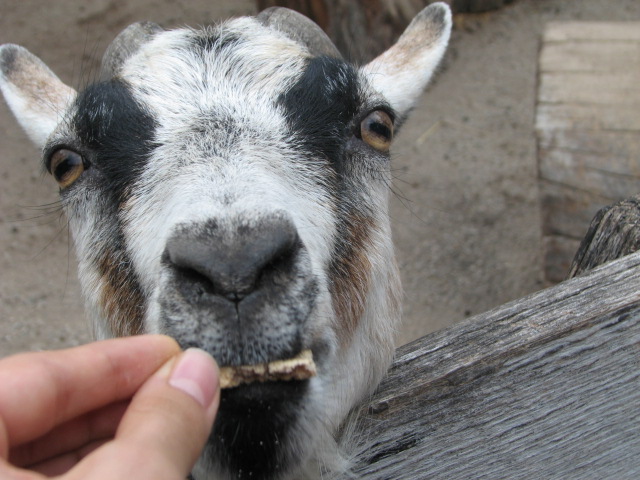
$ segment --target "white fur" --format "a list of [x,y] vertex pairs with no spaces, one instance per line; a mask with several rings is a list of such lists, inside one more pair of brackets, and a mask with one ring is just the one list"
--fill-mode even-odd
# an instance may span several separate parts
[[[12,51],[17,53],[19,67],[12,70],[10,75],[0,69],[0,88],[8,104],[24,130],[35,145],[42,147],[60,122],[64,113],[75,97],[75,90],[63,84],[53,72],[39,59],[23,48],[15,45],[8,44],[0,47],[0,55],[7,55]],[[47,79],[43,82],[38,82],[39,79]],[[31,88],[26,88],[31,83]]]
[[[176,226],[215,219],[226,226],[241,218],[256,222],[283,212],[290,218],[306,250],[319,292],[305,332],[306,340],[322,339],[330,350],[318,376],[312,379],[298,434],[290,441],[290,448],[303,449],[305,461],[286,478],[316,478],[346,471],[347,465],[334,436],[350,409],[375,388],[392,359],[395,333],[400,316],[400,286],[387,211],[389,172],[387,167],[369,175],[360,195],[373,212],[373,226],[362,254],[369,264],[367,289],[348,301],[360,303],[363,314],[352,332],[338,320],[327,274],[337,231],[338,206],[322,185],[328,182],[324,159],[311,159],[300,154],[289,131],[284,113],[273,100],[292,87],[303,72],[310,53],[304,46],[248,17],[225,23],[225,31],[251,37],[244,47],[237,47],[232,56],[196,56],[188,47],[193,31],[185,29],[159,33],[126,61],[118,75],[130,85],[137,101],[149,109],[158,126],[153,137],[158,146],[132,189],[132,194],[119,211],[126,249],[145,298],[145,332],[163,332],[158,296],[166,280],[160,260],[168,240]],[[362,89],[372,99],[386,99],[400,116],[404,116],[416,100],[442,56],[449,34],[451,21],[446,6],[433,7],[446,10],[443,23],[429,39],[428,49],[420,48],[414,43],[430,36],[420,23],[412,24],[397,45],[360,70]],[[110,242],[110,232],[98,216],[105,207],[102,199],[79,194],[71,194],[64,200],[79,259],[81,282],[96,337],[101,338],[112,336],[100,295],[107,288],[96,267],[96,245]],[[0,86],[16,116],[38,145],[52,144],[70,134],[61,117],[75,94],[37,61],[33,69],[50,88],[39,98],[32,85],[13,81],[13,75],[0,75]],[[193,135],[193,122],[210,111],[233,122],[233,131],[212,129],[207,135]],[[219,478],[220,473],[208,470],[210,462],[204,457],[195,470],[198,480]],[[305,432],[315,432],[309,439]]]
[[[383,93],[397,111],[404,113],[409,111],[415,100],[425,88],[442,58],[446,49],[452,26],[451,11],[447,8],[443,9],[444,21],[442,31],[435,35],[431,28],[430,21],[424,19],[427,9],[420,13],[407,28],[396,44],[364,67],[363,71],[368,77],[374,88]],[[418,45],[432,44],[427,48],[419,48]],[[442,6],[444,4],[433,4]]]

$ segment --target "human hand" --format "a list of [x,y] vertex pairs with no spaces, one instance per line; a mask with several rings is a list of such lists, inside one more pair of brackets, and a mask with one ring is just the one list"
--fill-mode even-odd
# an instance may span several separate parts
[[62,479],[185,479],[193,466],[210,432],[219,404],[218,368],[209,355],[197,350],[188,350],[182,353],[177,343],[168,337],[156,335],[146,335],[97,342],[68,350],[21,354],[0,360],[0,479],[30,480],[62,475]]

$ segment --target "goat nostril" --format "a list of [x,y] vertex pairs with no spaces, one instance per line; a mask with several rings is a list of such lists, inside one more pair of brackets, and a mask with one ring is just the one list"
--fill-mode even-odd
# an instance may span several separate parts
[[186,291],[200,299],[203,295],[214,295],[225,298],[236,304],[243,300],[256,287],[253,283],[229,280],[224,274],[218,275],[205,271],[201,271],[196,267],[184,266],[173,263],[172,268],[178,284],[182,286],[182,290]]
[[227,230],[223,231],[216,226],[196,225],[179,229],[168,241],[162,262],[175,272],[179,288],[189,295],[195,295],[199,298],[206,294],[210,294],[225,298],[237,305],[251,293],[264,287],[277,286],[287,282],[295,261],[296,253],[300,247],[300,240],[295,229],[289,220],[276,218],[267,222],[237,229],[232,234]]
[[206,275],[201,273],[194,269],[180,266],[175,266],[174,269],[179,282],[179,283],[191,285],[194,289],[194,292],[199,298],[206,293],[211,294],[215,294],[215,287],[212,281]]

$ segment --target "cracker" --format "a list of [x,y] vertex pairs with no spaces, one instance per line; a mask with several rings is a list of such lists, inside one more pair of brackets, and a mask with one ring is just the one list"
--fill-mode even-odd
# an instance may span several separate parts
[[311,350],[306,349],[293,358],[254,365],[226,366],[220,368],[220,385],[222,389],[229,388],[233,388],[243,384],[247,384],[255,382],[280,381],[301,380],[309,379],[317,374],[316,368]]

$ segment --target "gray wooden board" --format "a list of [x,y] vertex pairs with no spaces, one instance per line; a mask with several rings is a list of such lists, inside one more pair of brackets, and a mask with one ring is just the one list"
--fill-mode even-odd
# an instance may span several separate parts
[[[574,130],[566,129],[549,129],[540,131],[538,137],[539,147],[545,151],[554,151],[565,152],[568,161],[576,161],[583,160],[584,168],[600,169],[613,175],[620,175],[640,177],[640,135],[635,131],[586,130],[578,129]],[[602,162],[602,158],[606,158],[608,162]],[[640,121],[640,115],[636,114]]]
[[547,27],[545,34],[545,41],[550,42],[581,41],[589,41],[612,42],[621,41],[625,42],[632,41],[636,41],[640,42],[640,30],[638,22],[609,22],[587,21],[575,21],[571,22],[551,22]]
[[630,63],[640,65],[640,39],[636,42],[631,41],[627,38],[621,39],[614,44],[616,55],[611,54],[612,40],[582,40],[578,42],[566,41],[555,41],[550,38],[549,31],[544,39],[549,45],[540,55],[540,72],[568,72],[572,73],[599,72],[604,64],[612,70],[623,70],[628,69]]
[[640,22],[557,22],[549,24],[543,36],[538,68],[539,72],[538,101],[536,117],[539,151],[539,171],[544,241],[545,276],[547,281],[553,283],[563,279],[565,275],[560,274],[576,252],[569,249],[574,242],[561,240],[561,236],[571,240],[582,237],[594,212],[608,203],[621,200],[638,192],[640,183],[640,57]]
[[[542,211],[543,225],[542,231],[544,235],[555,235],[561,237],[580,240],[584,235],[592,218],[601,208],[615,200],[608,197],[601,197],[585,190],[573,188],[560,182],[549,182],[545,183],[540,192],[541,200],[545,206]],[[571,251],[567,261],[571,260],[575,251]],[[565,279],[564,274],[560,280]]]
[[630,175],[615,174],[605,165],[593,167],[589,167],[590,160],[602,163],[602,157],[586,153],[582,155],[569,155],[557,149],[548,153],[545,158],[545,162],[540,164],[540,174],[552,176],[555,182],[576,189],[584,190],[613,201],[620,200],[620,192],[626,192],[630,195],[640,190],[640,178]]
[[357,473],[366,479],[494,479],[503,478],[578,479],[593,478],[640,479],[640,253],[636,253],[561,284],[437,332],[399,349],[393,366],[377,393],[358,411],[354,448],[360,462]]
[[638,114],[638,105],[618,105],[614,111],[607,105],[565,104],[538,104],[536,114],[536,128],[540,129],[549,128],[580,129],[592,130],[605,129],[616,131],[635,131],[640,130],[640,118]]
[[557,72],[541,73],[539,94],[538,98],[540,102],[550,103],[606,105],[615,108],[620,105],[640,107],[640,85],[636,73],[639,68],[631,68],[628,64],[623,73],[619,71],[593,73],[595,72]]

